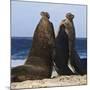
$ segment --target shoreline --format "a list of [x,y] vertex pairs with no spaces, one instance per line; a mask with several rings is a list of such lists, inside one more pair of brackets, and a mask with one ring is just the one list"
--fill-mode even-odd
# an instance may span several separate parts
[[[11,68],[14,67],[21,65],[23,65],[25,63],[26,59],[19,59],[15,60],[11,59]],[[81,58],[81,63],[82,63],[85,64],[83,63],[87,64],[87,58]],[[86,64],[86,66],[87,66],[87,65]]]

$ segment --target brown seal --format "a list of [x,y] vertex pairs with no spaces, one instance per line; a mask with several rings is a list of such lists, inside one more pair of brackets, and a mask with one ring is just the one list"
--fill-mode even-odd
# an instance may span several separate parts
[[39,23],[38,24],[34,33],[32,44],[32,46],[29,53],[28,57],[24,65],[20,66],[17,67],[12,69],[12,82],[15,81],[20,81],[29,80],[27,79],[31,80],[35,80],[39,79],[50,78],[52,73],[52,68],[53,64],[52,57],[53,48],[54,44],[54,40],[55,38],[53,25],[49,20],[50,17],[48,13],[46,12],[41,12],[41,14],[42,18],[41,18]]
[[55,61],[54,59],[55,63],[56,67],[55,67],[58,74],[61,75],[68,75],[75,74],[69,69],[68,65],[69,51],[69,42],[67,33],[65,31],[65,26],[64,25],[60,25],[58,34],[55,40],[55,53],[56,51],[55,57]]
[[64,25],[65,27],[65,32],[67,33],[69,42],[69,59],[70,63],[74,70],[74,73],[79,74],[83,74],[82,71],[80,58],[76,51],[75,46],[75,40],[76,38],[75,33],[75,29],[73,21],[74,17],[74,15],[70,13],[67,13],[66,15],[66,19],[65,19],[61,22],[61,26]]

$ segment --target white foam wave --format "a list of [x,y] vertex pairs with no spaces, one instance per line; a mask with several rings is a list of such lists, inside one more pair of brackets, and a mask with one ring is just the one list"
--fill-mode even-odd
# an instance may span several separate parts
[[16,60],[11,60],[11,67],[15,67],[21,65],[23,65],[25,63],[26,59],[25,60],[21,60],[20,59]]

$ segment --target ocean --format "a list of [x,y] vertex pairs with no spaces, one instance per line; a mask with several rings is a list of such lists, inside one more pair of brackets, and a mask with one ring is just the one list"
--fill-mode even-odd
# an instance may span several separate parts
[[[12,37],[11,40],[11,65],[12,67],[20,65],[24,63],[26,58],[27,58],[28,52],[29,52],[32,45],[32,37]],[[87,58],[87,39],[85,38],[77,38],[76,41],[76,49],[81,59],[86,58]]]

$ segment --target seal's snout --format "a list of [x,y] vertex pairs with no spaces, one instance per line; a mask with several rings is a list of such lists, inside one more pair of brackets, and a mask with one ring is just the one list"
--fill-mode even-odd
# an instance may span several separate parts
[[66,16],[66,18],[70,19],[74,19],[74,15],[71,13],[67,13]]
[[49,20],[50,16],[48,12],[43,12],[43,11],[39,14],[42,16],[43,18],[43,16],[48,18]]

